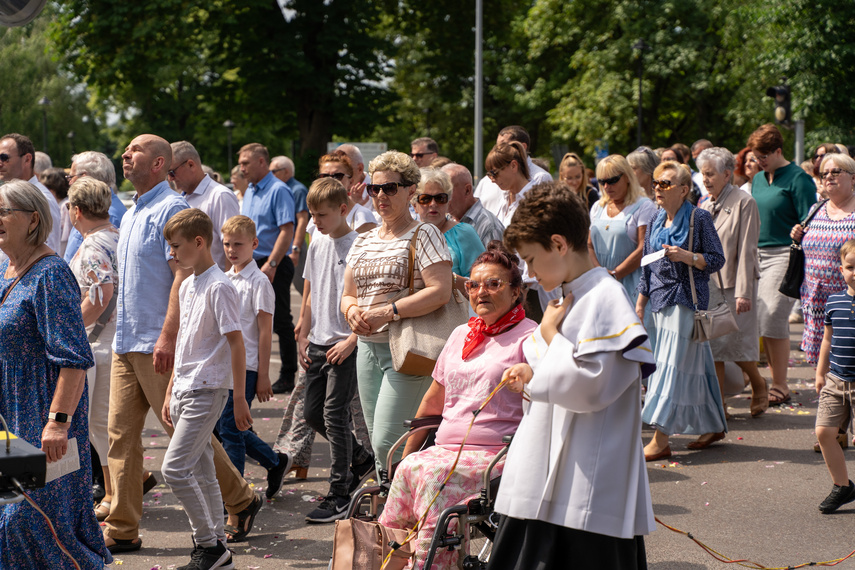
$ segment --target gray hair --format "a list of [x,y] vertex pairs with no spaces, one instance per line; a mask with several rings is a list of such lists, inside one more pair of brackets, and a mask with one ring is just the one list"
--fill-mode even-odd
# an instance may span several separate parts
[[419,168],[410,156],[401,152],[394,150],[390,150],[379,155],[372,160],[369,165],[369,175],[373,178],[376,172],[381,172],[386,171],[398,173],[401,178],[401,182],[407,186],[418,184],[421,176]]
[[70,204],[79,208],[86,218],[103,219],[109,219],[109,211],[112,201],[112,195],[109,187],[103,182],[92,177],[81,177],[74,182],[69,189],[68,198]]
[[40,151],[35,151],[34,168],[34,173],[39,174],[52,167],[52,162],[50,156],[45,153]]
[[0,187],[0,200],[8,207],[20,209],[25,211],[38,213],[39,219],[37,227],[26,238],[27,243],[31,245],[39,245],[45,243],[50,235],[53,225],[53,221],[48,202],[43,192],[29,182],[21,180],[13,180]]
[[728,149],[721,147],[714,147],[703,150],[695,160],[699,170],[702,170],[706,164],[710,164],[719,173],[726,171],[734,172],[735,168],[735,157]]
[[286,156],[282,155],[272,158],[270,164],[271,169],[287,168],[293,175],[295,172],[295,166],[292,160]]
[[79,154],[75,155],[73,162],[76,166],[77,173],[80,174],[84,173],[93,178],[105,183],[111,188],[115,187],[116,181],[116,175],[114,163],[105,154],[95,151],[87,151]]
[[450,199],[453,191],[453,186],[449,174],[439,169],[431,167],[428,167],[420,169],[421,178],[418,184],[416,196],[423,193],[427,184],[432,183],[439,185],[443,192],[447,193]]
[[626,158],[632,168],[637,168],[652,176],[656,168],[660,162],[660,158],[656,154],[650,147],[642,146],[628,154]]
[[364,164],[364,159],[362,154],[359,148],[352,144],[347,143],[339,146],[336,150],[340,150],[346,154],[354,167],[359,164]]
[[201,165],[202,162],[199,154],[195,147],[188,141],[178,141],[171,144],[173,156],[173,164],[179,163],[186,160],[193,160],[196,164]]

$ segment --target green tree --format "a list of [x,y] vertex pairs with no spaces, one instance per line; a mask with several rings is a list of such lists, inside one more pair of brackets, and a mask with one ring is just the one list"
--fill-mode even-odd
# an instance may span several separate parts
[[[98,135],[99,125],[87,109],[88,94],[85,87],[68,74],[60,71],[59,66],[49,49],[45,31],[54,14],[53,7],[49,4],[44,12],[29,25],[18,28],[0,27],[0,75],[8,79],[0,83],[0,133],[18,132],[31,138],[37,150],[44,150],[43,129],[45,115],[47,120],[48,150],[56,166],[68,166],[73,152],[88,148],[103,149],[106,141]],[[37,103],[43,97],[47,97],[51,104],[43,108]],[[68,134],[73,131],[75,136],[69,138]]]

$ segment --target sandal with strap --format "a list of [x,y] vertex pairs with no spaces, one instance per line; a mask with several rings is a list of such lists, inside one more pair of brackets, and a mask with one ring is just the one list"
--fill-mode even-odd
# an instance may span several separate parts
[[94,512],[98,521],[102,522],[109,516],[111,507],[111,503],[108,501],[102,501],[94,508]]
[[777,406],[785,404],[792,400],[792,395],[793,394],[789,393],[785,395],[779,388],[775,387],[771,387],[768,391],[768,400],[769,406]]
[[238,526],[228,525],[223,526],[229,542],[239,542],[245,540],[251,531],[255,518],[262,506],[262,501],[259,496],[255,496],[249,506],[237,514],[238,518]]

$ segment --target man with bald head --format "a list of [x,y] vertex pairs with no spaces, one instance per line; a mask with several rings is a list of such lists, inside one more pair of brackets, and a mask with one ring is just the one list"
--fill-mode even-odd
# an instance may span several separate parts
[[452,182],[452,193],[449,202],[449,213],[460,222],[470,224],[475,230],[485,247],[493,240],[502,240],[504,228],[500,220],[494,215],[483,207],[479,199],[473,195],[473,179],[470,172],[465,166],[455,163],[444,165],[441,169],[448,174]]
[[295,167],[293,161],[286,156],[282,155],[272,158],[269,167],[271,173],[288,187],[294,200],[295,218],[295,227],[291,250],[290,257],[295,266],[295,271],[293,283],[298,292],[302,295],[303,289],[303,280],[302,275],[305,264],[307,250],[306,237],[306,230],[309,219],[309,213],[306,201],[308,191],[307,187],[295,178]]
[[[147,134],[133,138],[122,155],[124,177],[135,187],[134,204],[122,220],[117,251],[119,278],[115,336],[114,341],[108,428],[110,443],[108,462],[114,485],[110,514],[106,519],[105,538],[108,549],[114,553],[128,552],[140,549],[139,524],[142,513],[143,479],[143,449],[140,443],[146,416],[151,407],[169,435],[173,429],[161,421],[161,412],[173,364],[179,321],[178,291],[181,283],[191,272],[178,267],[170,253],[170,248],[163,234],[163,228],[171,217],[188,206],[187,202],[170,188],[166,180],[173,163],[172,149],[167,141],[158,136]],[[221,446],[215,441],[215,463],[224,501],[231,516],[249,509],[257,512],[261,503],[231,463]]]
[[373,204],[365,190],[366,186],[371,182],[369,175],[365,171],[365,167],[364,158],[359,148],[352,144],[346,143],[338,146],[336,149],[342,151],[347,156],[351,163],[353,169],[352,184],[349,193],[352,200],[373,210]]
[[226,220],[240,213],[240,206],[236,196],[226,187],[213,180],[204,170],[199,153],[188,140],[171,143],[174,167],[168,170],[169,178],[191,207],[201,210],[210,217],[213,223],[213,240],[211,246],[212,258],[223,271],[227,271],[232,267],[225,255],[222,243],[221,229]]

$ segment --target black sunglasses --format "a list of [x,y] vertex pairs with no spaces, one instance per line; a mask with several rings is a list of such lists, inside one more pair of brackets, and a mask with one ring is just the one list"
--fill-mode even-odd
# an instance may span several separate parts
[[433,154],[437,154],[433,152],[426,152],[424,153],[410,153],[412,154],[410,156],[414,159],[420,159],[425,156]]
[[326,178],[334,178],[338,181],[341,181],[345,176],[349,176],[345,173],[321,173],[317,175],[319,179]]
[[370,184],[366,185],[366,191],[370,197],[377,197],[381,190],[387,196],[392,196],[396,195],[398,191],[398,187],[405,187],[410,185],[400,182],[390,182],[383,184]]
[[613,185],[617,183],[623,175],[623,173],[619,173],[618,175],[605,179],[597,178],[597,181],[600,186],[609,185]]
[[5,153],[0,153],[0,162],[8,162],[11,158],[15,158]]
[[449,195],[446,193],[441,193],[436,195],[424,194],[420,194],[416,199],[417,202],[422,205],[428,205],[435,200],[437,204],[444,204],[448,203],[449,199]]
[[654,179],[652,181],[652,188],[659,188],[666,191],[678,185],[669,180],[663,179],[658,180]]

